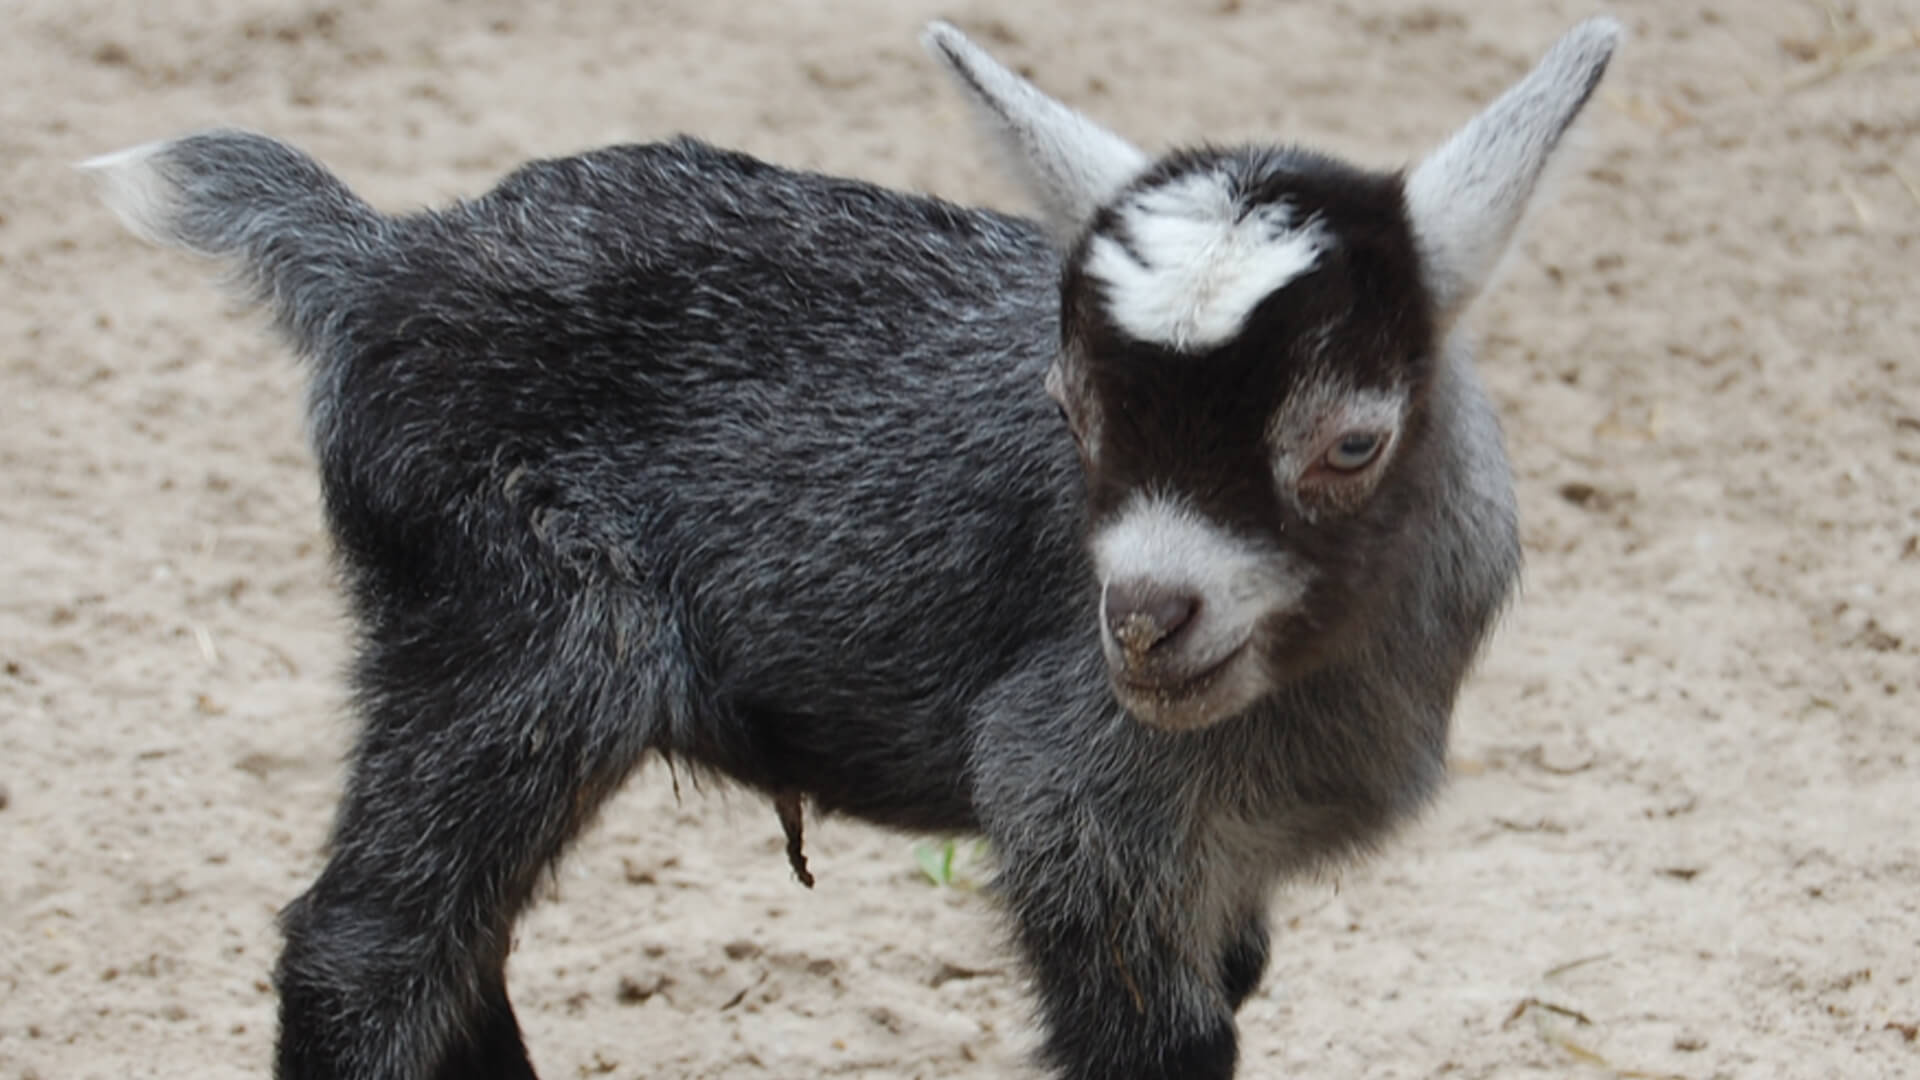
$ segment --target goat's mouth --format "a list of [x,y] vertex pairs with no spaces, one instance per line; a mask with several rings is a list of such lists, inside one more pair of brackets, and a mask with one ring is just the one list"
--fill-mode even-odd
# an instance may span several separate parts
[[1136,718],[1152,727],[1176,731],[1193,730],[1211,725],[1244,704],[1240,676],[1246,667],[1241,663],[1250,649],[1251,637],[1228,651],[1224,656],[1197,671],[1136,671],[1117,665],[1110,670],[1116,697]]

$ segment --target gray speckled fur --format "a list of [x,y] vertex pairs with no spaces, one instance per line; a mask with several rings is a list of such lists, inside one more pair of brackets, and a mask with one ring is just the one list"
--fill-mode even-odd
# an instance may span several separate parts
[[[1518,570],[1512,487],[1494,416],[1458,340],[1437,343],[1421,372],[1420,424],[1375,498],[1365,560],[1346,568],[1345,630],[1247,712],[1180,734],[1132,720],[1110,694],[1084,538],[1093,524],[1074,442],[1040,388],[1061,347],[1062,254],[1038,223],[765,164],[687,140],[532,163],[477,200],[402,218],[376,213],[306,155],[259,135],[211,131],[92,162],[108,202],[143,235],[225,260],[310,366],[312,426],[327,510],[361,631],[354,682],[362,722],[325,872],[284,914],[280,1078],[532,1077],[504,986],[510,930],[538,878],[642,758],[655,752],[768,792],[898,828],[985,832],[1002,867],[995,884],[1041,999],[1046,1061],[1062,1078],[1228,1077],[1236,1064],[1233,1012],[1257,983],[1267,957],[1266,898],[1278,879],[1367,847],[1422,804],[1440,779],[1454,695]],[[1309,186],[1347,183],[1316,158],[1198,154],[1161,166],[1299,169]],[[1100,168],[1061,166],[1047,176],[1111,181],[1132,159],[1111,139]],[[1377,232],[1410,249],[1391,178]]]

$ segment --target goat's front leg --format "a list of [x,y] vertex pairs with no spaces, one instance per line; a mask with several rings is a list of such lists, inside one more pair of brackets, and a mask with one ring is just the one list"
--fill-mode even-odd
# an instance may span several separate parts
[[1071,808],[1055,808],[1056,815],[1036,834],[994,837],[1001,867],[995,887],[1007,905],[1038,996],[1047,1031],[1041,1057],[1064,1080],[1229,1080],[1237,1062],[1237,1039],[1232,1005],[1219,968],[1227,943],[1205,940],[1180,888],[1184,868],[1153,858],[1163,845],[1144,835],[1135,847]]

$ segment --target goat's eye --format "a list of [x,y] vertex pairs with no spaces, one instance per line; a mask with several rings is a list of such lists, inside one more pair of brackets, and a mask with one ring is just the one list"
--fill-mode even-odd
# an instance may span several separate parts
[[1327,466],[1338,472],[1355,472],[1369,465],[1376,459],[1386,442],[1385,436],[1378,433],[1359,432],[1344,435],[1329,449],[1324,459]]

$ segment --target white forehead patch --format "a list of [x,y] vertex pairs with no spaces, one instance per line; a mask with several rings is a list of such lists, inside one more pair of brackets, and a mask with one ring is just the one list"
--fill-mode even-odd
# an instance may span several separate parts
[[1298,221],[1293,207],[1283,202],[1264,204],[1249,210],[1235,199],[1226,174],[1210,171],[1188,175],[1128,197],[1118,208],[1120,223],[1138,256],[1113,236],[1097,235],[1090,244],[1085,271],[1104,285],[1109,317],[1124,331],[1139,340],[1184,349],[1211,348],[1234,338],[1260,301],[1313,267],[1330,240],[1317,220]]
[[[1106,589],[1115,583],[1145,580],[1170,588],[1188,591],[1200,599],[1203,618],[1198,628],[1206,638],[1238,643],[1264,615],[1294,607],[1305,596],[1309,572],[1288,556],[1236,536],[1175,498],[1163,495],[1135,494],[1112,523],[1097,530],[1091,544],[1104,604]],[[1195,642],[1194,651],[1204,655],[1211,651],[1208,642]]]

